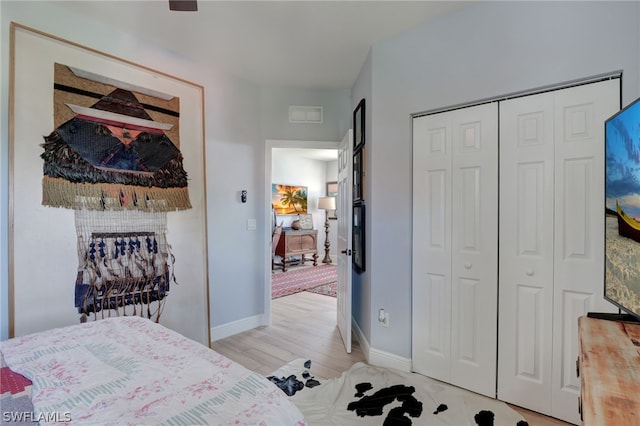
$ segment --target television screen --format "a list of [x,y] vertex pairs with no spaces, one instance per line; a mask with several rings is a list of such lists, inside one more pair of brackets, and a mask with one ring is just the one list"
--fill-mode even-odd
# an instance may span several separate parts
[[605,275],[604,298],[628,313],[640,319],[640,98],[610,118],[605,123]]

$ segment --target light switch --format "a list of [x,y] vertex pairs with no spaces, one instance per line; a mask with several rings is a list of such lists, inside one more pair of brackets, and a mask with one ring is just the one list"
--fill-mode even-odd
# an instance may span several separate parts
[[257,228],[257,224],[256,219],[248,219],[247,222],[247,230],[256,230]]

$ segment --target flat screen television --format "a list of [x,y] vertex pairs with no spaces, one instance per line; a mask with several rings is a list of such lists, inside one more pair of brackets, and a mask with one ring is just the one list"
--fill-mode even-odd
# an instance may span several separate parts
[[624,313],[619,316],[619,319],[640,321],[640,98],[605,121],[605,269],[604,298],[619,307]]

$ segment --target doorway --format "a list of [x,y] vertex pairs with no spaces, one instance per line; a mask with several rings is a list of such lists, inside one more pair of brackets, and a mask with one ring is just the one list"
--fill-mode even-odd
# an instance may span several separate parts
[[[334,156],[337,160],[337,150],[340,142],[322,141],[265,140],[265,199],[268,204],[272,197],[272,183],[274,175],[274,158],[285,152],[289,157],[299,156],[310,160],[314,158],[321,161],[333,161]],[[265,211],[264,224],[265,233],[264,238],[266,248],[265,253],[265,276],[264,309],[265,315],[264,322],[266,326],[272,323],[272,279],[272,233],[274,221],[274,215],[271,208],[266,207]],[[318,242],[318,265],[322,265],[321,261],[324,257],[325,227],[325,210],[317,210],[317,200],[319,196],[324,196],[326,191],[325,182],[335,180],[325,176],[323,181],[308,186],[309,196],[309,213],[312,213],[313,221],[313,228],[318,230],[317,236]],[[286,226],[290,225],[292,217],[275,216],[277,223]],[[285,184],[298,184],[300,182],[284,175],[281,182],[273,182]],[[331,221],[329,229],[337,227],[335,221]]]

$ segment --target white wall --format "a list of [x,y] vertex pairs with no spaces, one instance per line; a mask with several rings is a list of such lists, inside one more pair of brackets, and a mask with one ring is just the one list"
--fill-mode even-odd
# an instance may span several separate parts
[[[367,339],[371,338],[372,313],[373,309],[371,303],[371,271],[373,266],[371,262],[372,242],[384,236],[379,233],[373,222],[380,220],[371,207],[377,192],[372,190],[372,174],[374,170],[371,166],[372,145],[371,141],[372,131],[372,104],[376,101],[373,94],[372,55],[370,51],[361,70],[357,80],[353,86],[351,95],[352,111],[356,108],[361,99],[365,98],[365,188],[367,188],[365,195],[365,254],[370,257],[366,260],[366,269],[365,273],[358,273],[353,267],[352,280],[352,316]],[[381,221],[380,227],[388,225]],[[391,221],[396,220],[392,217]]]
[[[205,86],[206,142],[209,254],[209,274],[212,323],[220,323],[255,314],[263,310],[263,295],[264,281],[261,263],[264,256],[261,233],[246,231],[246,218],[261,218],[264,213],[264,200],[262,188],[264,158],[260,127],[259,91],[254,85],[212,69],[201,67],[176,55],[141,42],[136,38],[120,32],[114,32],[95,22],[74,16],[72,10],[57,3],[23,2],[4,2],[0,3],[2,15],[2,106],[8,105],[8,76],[9,22],[14,21],[46,32]],[[6,271],[7,253],[2,251],[2,274],[0,285],[2,300],[2,339],[7,337],[7,294],[8,282]],[[2,115],[2,128],[0,149],[4,154],[8,148],[7,112],[4,108]],[[6,211],[7,180],[3,164],[2,185],[2,213]],[[252,197],[247,204],[240,204],[238,193],[239,189],[247,189]],[[1,233],[5,235],[7,227],[3,224]],[[70,276],[69,285],[74,285]]]
[[[625,105],[640,94],[640,3],[634,2],[485,2],[375,45],[350,93],[331,94],[340,113],[325,115],[327,131],[304,131],[281,120],[286,107],[292,104],[335,105],[324,101],[325,92],[261,89],[252,84],[141,42],[138,38],[74,15],[73,9],[58,2],[0,2],[0,190],[0,338],[7,338],[8,118],[9,22],[14,21],[204,85],[205,93],[210,298],[212,327],[263,313],[265,244],[261,228],[267,203],[264,196],[264,139],[340,140],[351,125],[351,112],[363,96],[367,99],[367,272],[354,280],[354,316],[372,347],[405,357],[410,356],[411,274],[411,156],[410,117],[412,113],[622,69],[623,75],[623,100]],[[382,303],[390,315],[390,328],[378,327],[374,317]],[[258,231],[246,231],[246,219],[257,218]],[[249,199],[245,205],[239,202],[239,190],[248,189]]]
[[[297,140],[330,141],[340,141],[350,127],[350,90],[319,90],[296,88],[261,88],[261,115],[263,135],[264,139]],[[324,123],[312,124],[289,123],[289,106],[323,106]]]
[[[268,89],[263,92],[253,84],[216,69],[190,61],[175,53],[161,49],[135,36],[136,26],[131,27],[131,34],[115,31],[83,15],[76,14],[70,2],[27,2],[2,0],[0,4],[0,33],[1,51],[0,82],[1,86],[0,177],[0,339],[8,338],[8,215],[8,143],[9,49],[9,24],[13,21],[45,32],[204,86],[205,90],[205,139],[210,301],[212,327],[262,315],[264,311],[264,291],[265,285],[264,262],[267,246],[263,226],[268,204],[264,192],[265,161],[264,146],[265,138],[340,141],[350,125],[349,91],[333,91],[290,89]],[[288,124],[288,108],[290,104],[321,105],[325,107],[325,123],[314,128]],[[255,232],[247,230],[247,219],[255,219],[259,227]],[[241,203],[239,192],[244,189],[248,191],[248,203]]]
[[[353,89],[352,102],[353,109],[371,83],[372,90],[367,98],[367,120],[373,127],[367,130],[369,181],[367,243],[368,253],[367,272],[363,277],[360,311],[356,319],[372,348],[409,358],[411,353],[411,154],[411,114],[623,69],[623,101],[625,105],[640,95],[640,2],[480,2],[474,6],[379,43],[372,47],[371,68],[366,63]],[[379,327],[374,318],[379,307],[384,307],[390,315],[390,327]]]

